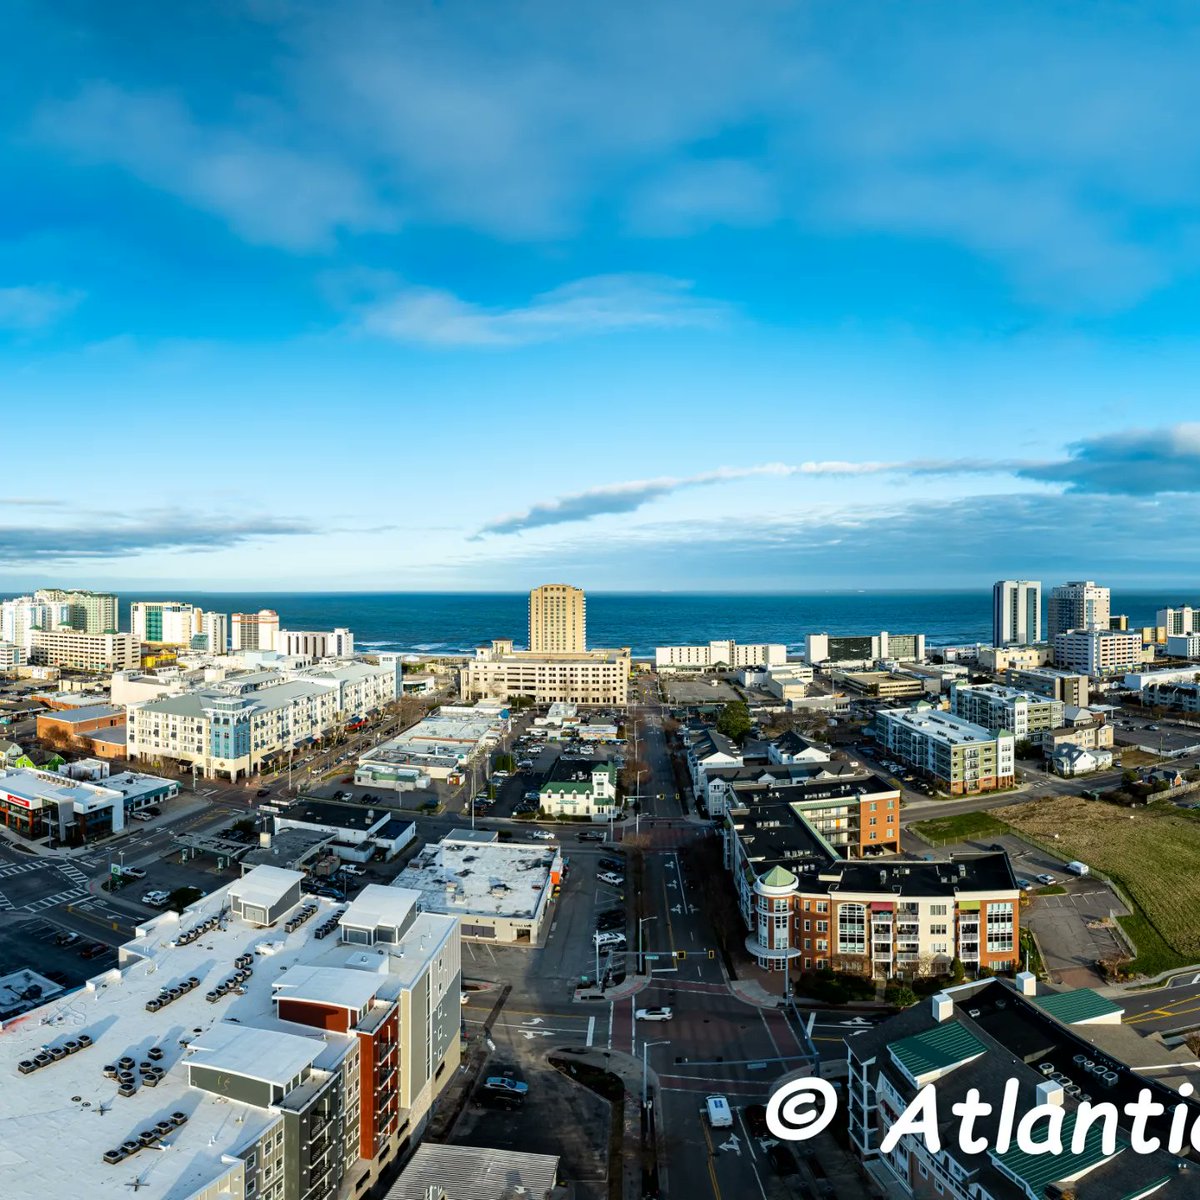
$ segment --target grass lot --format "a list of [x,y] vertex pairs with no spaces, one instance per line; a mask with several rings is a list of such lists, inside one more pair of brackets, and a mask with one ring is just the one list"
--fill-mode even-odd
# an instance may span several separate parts
[[975,812],[932,819],[913,824],[910,828],[935,844],[940,844],[994,837],[1007,832],[1007,825],[986,812]]
[[1125,768],[1156,765],[1164,760],[1158,756],[1133,747],[1129,747],[1120,751],[1119,758],[1120,765]]
[[1006,808],[1005,815],[1009,825],[1065,858],[1079,859],[1116,881],[1137,908],[1134,915],[1121,921],[1139,951],[1134,970],[1148,974],[1200,960],[1200,822],[1189,813],[1164,804],[1134,811],[1078,797],[1057,797]]

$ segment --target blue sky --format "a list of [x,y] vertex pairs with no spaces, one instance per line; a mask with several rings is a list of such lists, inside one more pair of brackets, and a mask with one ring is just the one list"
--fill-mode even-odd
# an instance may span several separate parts
[[1187,582],[1200,562],[1200,413],[1194,400],[1200,263],[1197,18],[1185,5],[760,4],[348,3],[18,3],[0,15],[10,56],[0,88],[0,402],[11,417],[0,499],[0,588],[66,581],[121,587],[494,589],[563,577],[595,589],[809,590],[830,587],[984,586],[994,577],[1093,577],[1120,585]]

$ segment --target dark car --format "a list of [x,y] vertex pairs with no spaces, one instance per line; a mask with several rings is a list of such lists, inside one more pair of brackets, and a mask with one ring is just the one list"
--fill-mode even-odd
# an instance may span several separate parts
[[90,960],[98,957],[106,953],[110,948],[103,943],[98,942],[94,942],[84,946],[79,952],[80,957]]
[[605,857],[598,860],[598,866],[601,870],[619,873],[623,873],[625,869],[625,865],[623,861],[609,857]]
[[743,1115],[748,1129],[752,1136],[758,1138],[765,1138],[769,1136],[769,1131],[766,1120],[766,1107],[761,1104],[753,1104],[745,1107]]
[[268,796],[270,793],[270,788],[263,788],[257,789],[256,796],[260,798]]
[[622,911],[601,913],[597,918],[596,924],[598,931],[604,931],[624,928],[626,924],[626,914]]
[[584,842],[603,841],[605,835],[599,831],[585,831],[578,834],[577,841]]
[[62,947],[69,947],[74,945],[81,940],[81,934],[71,931],[69,932],[62,932],[57,935],[54,940],[54,945]]
[[152,817],[157,817],[161,815],[162,810],[158,806],[150,805],[140,810]]

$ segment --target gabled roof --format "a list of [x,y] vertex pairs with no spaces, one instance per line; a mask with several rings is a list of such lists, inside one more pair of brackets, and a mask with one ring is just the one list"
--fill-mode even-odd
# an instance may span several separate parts
[[940,1023],[935,1027],[892,1044],[890,1048],[892,1056],[914,1079],[961,1064],[986,1053],[987,1047],[959,1021],[951,1020]]
[[1047,994],[1036,998],[1033,1002],[1044,1011],[1060,1022],[1068,1025],[1123,1013],[1122,1007],[1091,989],[1081,988],[1067,992]]

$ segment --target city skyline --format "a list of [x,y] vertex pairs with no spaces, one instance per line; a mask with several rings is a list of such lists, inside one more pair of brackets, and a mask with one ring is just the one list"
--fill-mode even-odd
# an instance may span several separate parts
[[[254,4],[195,17],[150,7],[72,15],[21,5],[4,15],[10,43],[28,48],[13,65],[0,170],[12,183],[0,278],[0,398],[88,433],[54,443],[52,477],[37,454],[16,457],[0,490],[0,587],[10,592],[68,576],[126,590],[520,590],[529,576],[569,576],[590,590],[772,590],[917,587],[932,569],[946,587],[985,586],[997,577],[1101,575],[1115,585],[1178,583],[1199,563],[1200,424],[1188,421],[1178,382],[1194,373],[1192,189],[1200,158],[1175,114],[1193,107],[1195,30],[1182,14],[1119,8],[920,12],[674,5],[634,16],[597,7],[584,53],[575,17],[532,3],[498,33],[460,4],[399,11],[364,1],[329,14],[319,6]],[[333,486],[353,462],[360,487]]]

